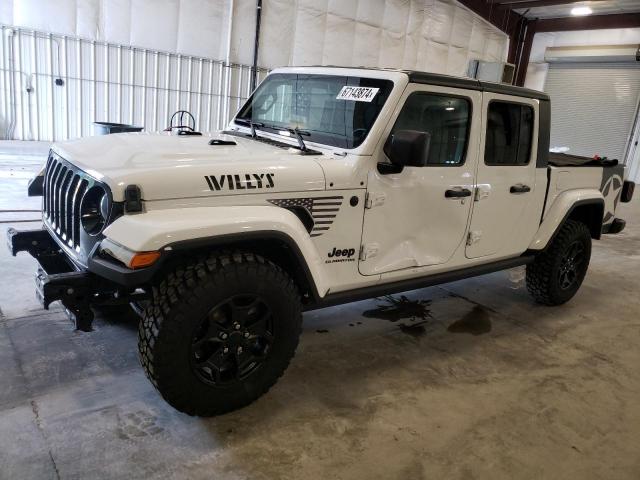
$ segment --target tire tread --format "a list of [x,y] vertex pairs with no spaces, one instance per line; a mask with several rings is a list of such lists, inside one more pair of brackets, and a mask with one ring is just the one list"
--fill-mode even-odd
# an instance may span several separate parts
[[564,251],[571,242],[580,237],[584,237],[588,238],[590,243],[590,232],[588,227],[584,223],[573,220],[567,220],[549,246],[546,250],[537,255],[536,259],[526,267],[526,286],[528,291],[537,302],[546,305],[553,306],[565,303],[568,299],[560,298],[557,291],[553,288],[552,279],[555,264],[559,255],[562,255]]
[[[301,330],[301,301],[298,289],[291,277],[279,266],[263,257],[250,252],[233,251],[229,252],[214,252],[185,260],[166,274],[164,278],[152,287],[152,297],[139,324],[138,337],[139,357],[146,375],[152,384],[169,403],[179,410],[190,415],[205,416],[218,415],[245,406],[268,391],[283,374],[295,352]],[[206,405],[193,399],[191,394],[178,387],[178,383],[161,377],[159,372],[168,370],[174,354],[170,347],[171,342],[163,341],[163,337],[169,338],[173,335],[177,336],[184,320],[185,311],[207,298],[208,292],[215,291],[216,286],[240,281],[246,275],[259,277],[264,281],[278,286],[287,300],[291,303],[297,324],[297,331],[291,332],[295,339],[291,354],[282,368],[266,382],[250,397],[245,397],[225,405]]]

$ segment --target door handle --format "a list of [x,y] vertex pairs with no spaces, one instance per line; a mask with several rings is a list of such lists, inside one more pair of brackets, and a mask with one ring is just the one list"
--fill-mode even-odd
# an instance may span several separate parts
[[521,193],[527,193],[531,191],[531,188],[527,185],[522,184],[518,184],[510,187],[510,193],[514,194]]
[[472,192],[468,189],[464,188],[456,188],[454,189],[449,189],[445,191],[445,197],[448,198],[460,198],[467,197],[471,196]]

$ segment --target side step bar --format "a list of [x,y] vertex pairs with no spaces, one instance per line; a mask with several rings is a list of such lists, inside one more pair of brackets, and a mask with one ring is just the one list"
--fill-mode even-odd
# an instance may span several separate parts
[[442,284],[503,270],[531,263],[535,258],[532,254],[522,256],[467,268],[430,275],[423,277],[404,280],[391,283],[379,284],[354,290],[328,294],[318,302],[305,306],[306,311],[377,297],[383,295],[398,293]]

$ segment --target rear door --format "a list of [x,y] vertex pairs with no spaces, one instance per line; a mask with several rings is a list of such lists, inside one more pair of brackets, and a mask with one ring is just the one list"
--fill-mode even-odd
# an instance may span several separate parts
[[536,156],[539,118],[538,113],[538,100],[484,92],[482,112],[484,131],[476,179],[477,183],[470,227],[465,253],[468,259],[489,256],[511,256],[524,252],[539,225],[541,209],[539,199],[544,197],[536,189],[545,189],[545,184],[536,185]]

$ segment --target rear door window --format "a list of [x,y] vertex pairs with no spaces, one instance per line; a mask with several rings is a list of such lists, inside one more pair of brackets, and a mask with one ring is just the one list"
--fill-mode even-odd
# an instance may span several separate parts
[[492,166],[510,166],[525,165],[529,163],[531,152],[534,114],[532,106],[500,101],[492,101],[489,105],[487,116],[487,125],[485,145],[485,164]]

